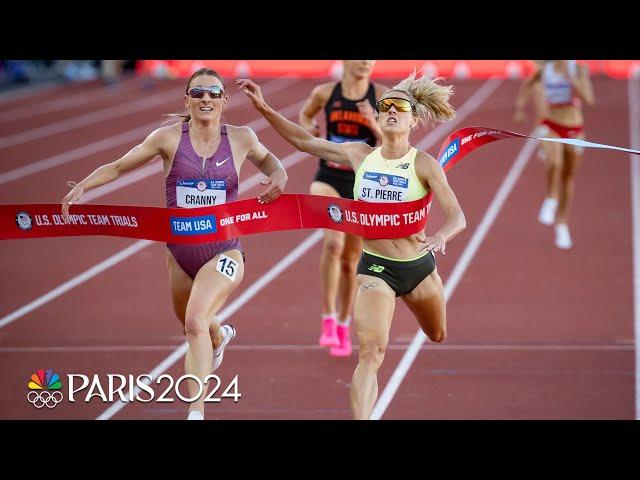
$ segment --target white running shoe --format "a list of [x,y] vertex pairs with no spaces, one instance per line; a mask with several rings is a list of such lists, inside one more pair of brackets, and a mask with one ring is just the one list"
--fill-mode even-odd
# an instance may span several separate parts
[[203,413],[197,410],[193,410],[195,411],[190,411],[188,416],[187,419],[188,420],[204,420],[204,418]]
[[555,244],[557,248],[564,249],[570,249],[572,246],[572,241],[567,224],[555,224]]
[[552,225],[555,219],[556,210],[558,202],[557,200],[549,197],[547,197],[544,201],[539,212],[538,218],[539,222],[545,225]]
[[213,351],[213,365],[212,372],[217,370],[222,362],[224,353],[224,349],[229,342],[235,337],[236,333],[235,328],[231,325],[222,325],[221,327],[223,338],[220,346]]

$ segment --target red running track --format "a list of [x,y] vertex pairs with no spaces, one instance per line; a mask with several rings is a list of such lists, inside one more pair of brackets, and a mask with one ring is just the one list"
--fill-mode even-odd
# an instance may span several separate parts
[[[535,220],[544,193],[542,164],[533,154],[448,303],[448,339],[442,346],[425,343],[382,418],[397,419],[634,419],[634,364],[631,205],[628,156],[619,153],[589,150],[578,176],[572,224],[575,248],[568,252],[554,249],[552,231]],[[37,410],[26,401],[28,379],[38,368],[51,368],[62,376],[66,394],[66,373],[98,374],[106,387],[106,373],[139,375],[150,372],[184,342],[181,326],[172,313],[163,244],[152,244],[0,328],[0,372],[5,386],[0,393],[0,419],[97,418],[111,405],[95,397],[88,402],[66,400],[54,409]],[[230,398],[207,406],[207,419],[350,419],[348,388],[357,359],[357,348],[349,359],[335,359],[317,345],[320,307],[318,269],[318,243],[276,276],[228,319],[239,330],[218,373],[224,388],[237,373],[241,398],[236,404]],[[124,108],[147,97],[151,106],[0,149],[0,174],[156,122],[162,124],[162,113],[181,111],[182,83],[162,82],[149,91],[135,78],[109,91],[97,84],[59,87],[52,96],[43,91],[17,101],[0,101],[0,137],[6,138],[113,107]],[[1,242],[0,315],[1,319],[137,242],[127,239],[94,237]],[[448,245],[446,256],[438,256],[438,268],[445,283],[524,143],[514,139],[492,144],[475,152],[448,175],[468,220],[468,229]],[[119,157],[143,136],[1,185],[0,203],[57,202],[67,192],[66,180],[80,179],[101,164]],[[597,77],[593,82],[599,105],[585,114],[588,137],[596,142],[630,145],[627,82]],[[313,231],[295,231],[247,237],[243,241],[247,255],[245,279],[227,306],[277,265]],[[510,122],[519,82],[507,80],[458,126],[479,125],[523,131]],[[381,393],[419,326],[399,301],[386,357],[378,377]],[[157,172],[92,201],[106,204],[163,205],[163,176]],[[186,404],[177,403],[135,402],[116,412],[114,419],[185,419]],[[268,99],[280,110],[303,99],[317,82],[276,80]],[[289,168],[288,192],[306,192],[315,172],[316,160],[307,157]],[[238,92],[228,107],[227,121],[238,125],[258,121],[258,116]],[[67,95],[76,99],[72,107],[62,109],[49,104],[47,114],[6,121],[36,100],[42,107]],[[259,139],[282,159],[294,151],[268,127],[258,131]],[[482,80],[455,81],[454,105],[459,107],[483,85]],[[433,232],[442,222],[441,212],[435,206],[427,232]],[[184,373],[181,358],[166,370],[175,380]],[[257,173],[251,165],[242,172],[241,181]],[[434,155],[448,130],[427,150]],[[243,199],[257,195],[256,186],[243,194]],[[415,143],[430,132],[417,132]],[[176,100],[157,101],[172,93]],[[83,103],[82,94],[97,100]]]

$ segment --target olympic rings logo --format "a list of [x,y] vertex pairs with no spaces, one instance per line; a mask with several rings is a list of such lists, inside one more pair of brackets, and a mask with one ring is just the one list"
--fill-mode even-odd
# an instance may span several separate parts
[[59,403],[63,400],[63,395],[60,391],[56,391],[50,392],[45,390],[41,392],[31,390],[27,395],[27,400],[35,406],[33,407],[40,409],[46,406],[51,409],[55,407]]

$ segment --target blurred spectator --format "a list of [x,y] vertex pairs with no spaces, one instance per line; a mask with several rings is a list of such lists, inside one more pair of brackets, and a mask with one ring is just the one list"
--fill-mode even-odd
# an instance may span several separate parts
[[54,68],[55,60],[0,60],[0,89],[8,89],[27,84],[34,84],[60,80]]
[[102,80],[105,84],[110,85],[117,83],[121,79],[125,62],[124,60],[102,60],[101,65],[101,76]]
[[80,81],[88,81],[101,79],[106,85],[117,84],[126,72],[132,72],[135,68],[136,60],[49,60],[0,60],[0,89],[7,89],[26,84],[36,84],[49,82]]
[[74,81],[92,80],[98,78],[99,74],[95,64],[98,61],[86,60],[60,60],[56,62],[56,67],[59,73],[67,80]]
[[4,60],[3,63],[3,79],[6,83],[17,84],[27,83],[29,80],[27,73],[26,62],[18,60]]

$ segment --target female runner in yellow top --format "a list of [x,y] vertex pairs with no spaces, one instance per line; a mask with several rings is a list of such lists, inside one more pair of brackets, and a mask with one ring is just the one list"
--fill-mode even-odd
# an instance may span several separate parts
[[381,202],[404,202],[419,199],[433,191],[446,216],[445,224],[432,236],[426,237],[421,233],[398,239],[364,239],[363,254],[357,269],[358,286],[354,309],[354,319],[360,348],[358,364],[353,376],[350,396],[354,419],[369,419],[378,396],[377,374],[384,357],[397,297],[401,297],[414,315],[425,334],[434,342],[442,342],[446,334],[446,312],[443,285],[435,266],[435,252],[445,253],[445,243],[466,227],[465,217],[441,167],[434,158],[410,145],[410,131],[421,123],[450,120],[456,114],[448,101],[453,89],[424,77],[418,79],[414,73],[384,94],[377,104],[378,121],[382,134],[381,147],[373,147],[361,142],[336,143],[313,136],[304,129],[280,115],[265,102],[259,86],[250,80],[240,79],[235,81],[258,110],[284,139],[300,150],[336,163],[351,166],[356,173],[353,198],[360,201]]

